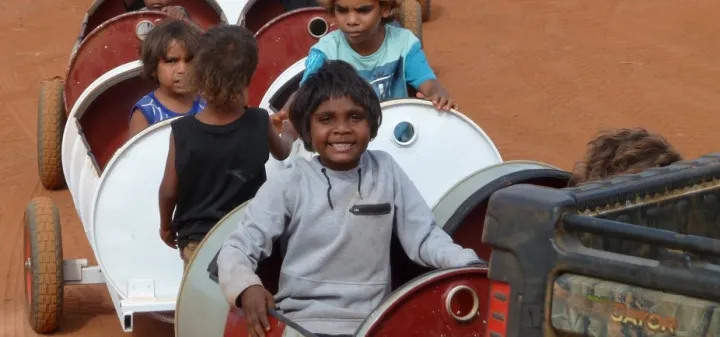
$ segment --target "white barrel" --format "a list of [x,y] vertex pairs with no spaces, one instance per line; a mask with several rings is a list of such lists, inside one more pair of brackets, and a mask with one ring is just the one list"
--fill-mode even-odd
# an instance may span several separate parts
[[478,191],[492,182],[511,174],[522,171],[539,170],[552,170],[562,172],[558,168],[548,164],[540,162],[525,160],[514,160],[488,166],[474,172],[458,182],[445,192],[433,209],[433,213],[439,226],[444,227],[453,214],[462,206]]
[[95,248],[97,261],[106,279],[106,283],[114,289],[122,299],[134,299],[138,296],[148,297],[148,300],[175,300],[183,271],[183,264],[178,250],[166,246],[159,236],[160,220],[158,206],[158,191],[163,175],[168,151],[172,118],[153,125],[134,137],[118,150],[106,167],[99,181],[91,211],[90,224],[92,232],[91,243]]
[[217,283],[210,278],[208,267],[220,249],[227,236],[236,229],[244,215],[246,204],[243,204],[225,216],[206,236],[198,246],[182,281],[181,290],[177,300],[175,315],[175,337],[194,337],[198,336],[213,337],[224,337],[225,321],[230,307]]
[[[479,170],[502,162],[502,158],[492,141],[480,127],[460,112],[453,110],[446,112],[436,110],[430,102],[419,99],[398,99],[381,102],[383,118],[376,138],[367,147],[372,150],[382,150],[391,154],[415,184],[428,205],[434,207],[443,195],[459,181]],[[303,149],[298,139],[296,149],[300,157],[311,158],[314,154]],[[280,77],[286,79],[291,78],[295,70],[289,70]],[[283,166],[276,162],[273,167]]]
[[90,153],[89,146],[81,135],[79,120],[97,98],[108,89],[126,80],[139,76],[142,71],[142,65],[140,61],[134,61],[115,68],[96,79],[83,92],[70,112],[65,127],[62,140],[61,154],[63,171],[68,188],[73,198],[75,207],[88,235],[93,235],[88,230],[91,222],[90,213],[94,196],[101,173]]

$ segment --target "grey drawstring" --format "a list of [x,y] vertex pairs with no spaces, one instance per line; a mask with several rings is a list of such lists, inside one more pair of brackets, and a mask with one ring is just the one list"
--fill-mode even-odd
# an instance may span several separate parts
[[329,205],[331,209],[334,209],[330,196],[331,188],[332,188],[330,180],[326,172],[326,169],[322,167],[321,171],[325,177],[327,181],[328,185],[327,192],[327,198]]

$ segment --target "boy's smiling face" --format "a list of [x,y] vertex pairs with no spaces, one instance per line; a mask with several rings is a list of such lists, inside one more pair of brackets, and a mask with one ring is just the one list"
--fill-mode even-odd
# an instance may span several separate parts
[[379,0],[335,0],[333,9],[335,20],[340,27],[348,41],[352,44],[359,44],[367,41],[374,36],[381,24],[383,17],[389,17],[391,13],[391,9],[380,4]]
[[319,105],[310,118],[310,136],[313,147],[318,153],[322,164],[329,169],[340,171],[349,170],[357,167],[361,155],[367,148],[370,138],[370,130],[367,113],[362,107],[357,105],[348,97],[332,98]]

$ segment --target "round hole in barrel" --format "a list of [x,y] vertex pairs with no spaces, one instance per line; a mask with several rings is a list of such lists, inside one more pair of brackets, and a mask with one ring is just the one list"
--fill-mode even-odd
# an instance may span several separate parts
[[136,35],[139,40],[144,40],[147,35],[152,28],[154,28],[154,24],[150,21],[148,20],[144,20],[139,22],[136,26]]
[[479,308],[479,295],[471,288],[464,285],[459,285],[452,288],[447,295],[446,300],[446,309],[449,315],[459,322],[468,322],[477,316]]
[[406,121],[404,121],[397,124],[393,130],[393,141],[399,145],[403,146],[407,146],[414,142],[417,138],[417,132],[413,124]]
[[308,26],[308,30],[309,34],[315,38],[319,39],[327,34],[329,30],[329,26],[326,20],[320,17],[315,17],[310,20]]

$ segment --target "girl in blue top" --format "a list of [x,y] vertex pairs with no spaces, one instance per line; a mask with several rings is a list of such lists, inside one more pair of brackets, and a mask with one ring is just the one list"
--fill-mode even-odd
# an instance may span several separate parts
[[128,133],[130,138],[149,126],[163,120],[185,115],[194,115],[203,109],[205,104],[192,88],[189,78],[189,67],[198,47],[198,40],[201,34],[201,30],[186,20],[166,20],[151,30],[146,37],[141,48],[141,55],[144,76],[156,83],[157,88],[140,99],[132,108]]

